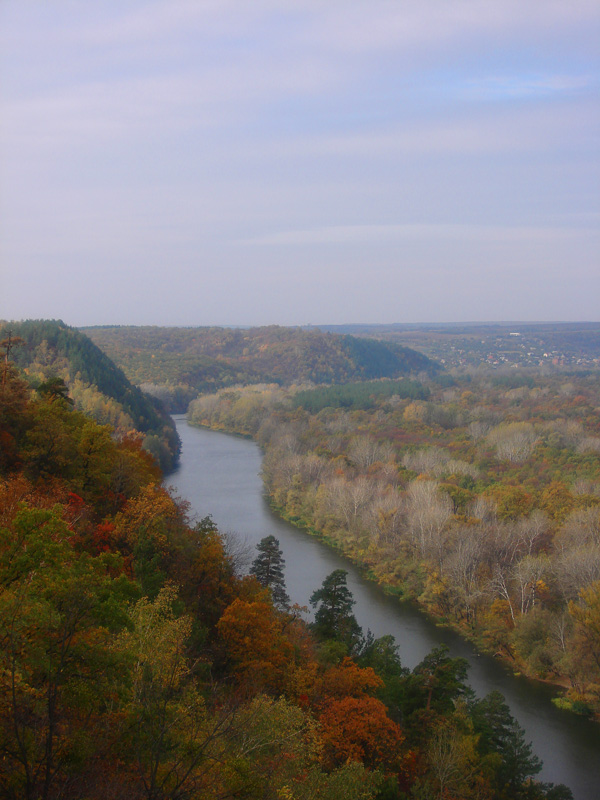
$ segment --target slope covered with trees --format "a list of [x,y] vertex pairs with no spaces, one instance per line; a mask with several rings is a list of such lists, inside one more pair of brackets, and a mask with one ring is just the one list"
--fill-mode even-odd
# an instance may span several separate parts
[[142,392],[139,387],[132,385],[123,372],[84,334],[60,321],[30,320],[22,322],[0,323],[0,341],[5,342],[1,352],[5,356],[7,346],[11,357],[34,387],[58,378],[64,382],[76,406],[102,424],[111,424],[119,436],[137,431],[142,435],[144,448],[151,452],[163,469],[170,470],[176,465],[179,454],[179,441],[172,421],[161,404],[153,397]]
[[122,368],[130,380],[168,402],[173,410],[185,411],[188,403],[201,392],[210,392],[227,386],[272,382],[282,385],[294,383],[339,383],[377,378],[393,378],[413,373],[436,371],[436,365],[422,354],[396,344],[324,333],[318,330],[270,326],[246,329],[133,327],[89,328],[85,331],[109,357]]
[[[447,800],[569,800],[570,791],[534,782],[540,765],[499,695],[475,701],[466,685],[466,663],[436,649],[411,673],[403,668],[391,638],[375,640],[356,628],[344,573],[333,573],[312,596],[317,612],[313,632],[302,622],[299,609],[277,608],[259,579],[239,574],[210,518],[192,520],[185,503],[174,499],[162,486],[154,463],[134,438],[114,439],[108,430],[74,408],[61,391],[33,391],[5,361],[0,388],[0,796],[16,800],[165,800],[244,798],[251,800],[406,800],[432,797]],[[274,542],[265,542],[258,556],[263,579],[267,549],[281,568]]]
[[274,507],[289,520],[320,535],[369,569],[373,577],[403,596],[417,600],[429,612],[460,629],[482,647],[508,661],[515,670],[563,685],[568,691],[558,702],[584,715],[600,712],[600,378],[594,374],[565,377],[511,376],[488,377],[433,381],[418,396],[411,381],[408,393],[379,391],[379,385],[361,384],[355,402],[347,387],[302,392],[259,386],[202,397],[190,404],[189,421],[254,436],[266,451],[262,468],[266,491]]

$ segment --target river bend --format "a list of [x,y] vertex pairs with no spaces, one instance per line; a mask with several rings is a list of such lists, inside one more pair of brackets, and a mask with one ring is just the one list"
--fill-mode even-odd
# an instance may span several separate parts
[[516,676],[491,657],[479,656],[471,645],[452,631],[439,627],[413,607],[385,594],[381,588],[364,578],[352,563],[320,541],[280,519],[272,512],[264,499],[260,473],[262,456],[259,447],[250,440],[188,425],[184,416],[175,416],[182,443],[181,467],[166,480],[179,496],[189,501],[194,512],[199,518],[210,514],[222,533],[235,533],[249,547],[251,560],[256,554],[254,547],[263,537],[273,534],[279,541],[286,564],[286,586],[292,602],[307,606],[311,594],[334,569],[343,568],[348,571],[348,585],[356,599],[355,616],[364,630],[370,629],[376,637],[391,633],[399,644],[402,663],[412,669],[435,646],[445,643],[453,656],[465,657],[470,662],[469,682],[478,695],[482,696],[495,689],[502,692],[514,716],[525,729],[527,739],[544,763],[540,779],[570,786],[576,800],[600,800],[600,726],[555,707],[551,702],[551,687]]

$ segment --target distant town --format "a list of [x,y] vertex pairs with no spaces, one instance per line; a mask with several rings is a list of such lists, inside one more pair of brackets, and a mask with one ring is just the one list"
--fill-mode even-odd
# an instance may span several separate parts
[[413,348],[436,360],[446,368],[476,368],[485,365],[493,369],[510,368],[537,368],[596,369],[600,367],[600,323],[495,323],[396,325],[385,326],[369,325],[332,326],[324,328],[333,332],[367,336],[394,342]]

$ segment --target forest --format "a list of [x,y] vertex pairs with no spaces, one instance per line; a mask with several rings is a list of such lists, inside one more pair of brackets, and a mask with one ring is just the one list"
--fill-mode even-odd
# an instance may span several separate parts
[[190,401],[200,393],[210,393],[222,388],[241,384],[272,383],[283,385],[300,382],[323,383],[340,383],[377,378],[395,378],[413,373],[438,371],[438,366],[424,355],[398,344],[323,332],[319,330],[273,326],[244,329],[205,327],[188,328],[134,327],[85,328],[85,332],[125,373],[131,381],[163,401],[172,412],[185,412]]
[[128,380],[124,374],[87,336],[58,320],[28,320],[21,322],[0,322],[0,340],[9,351],[8,355],[21,370],[29,383],[35,388],[57,379],[64,382],[76,407],[92,417],[101,424],[111,425],[118,433],[141,436],[143,447],[150,452],[164,471],[171,471],[177,464],[179,456],[179,442],[172,420],[162,405]]
[[[411,672],[402,667],[392,638],[375,639],[358,628],[344,570],[335,570],[313,593],[314,622],[309,626],[286,596],[284,563],[276,539],[261,541],[249,575],[244,573],[210,518],[193,519],[186,504],[163,488],[157,464],[136,436],[119,435],[76,408],[65,384],[58,376],[35,387],[20,375],[5,346],[0,386],[0,795],[11,800],[168,800],[242,798],[273,800],[427,800],[538,800],[569,800],[569,789],[536,782],[540,764],[498,692],[477,700],[467,686],[466,664],[438,647]],[[290,427],[288,454],[296,457],[294,476],[301,466],[335,460],[350,481],[350,455],[301,450],[296,442],[310,443],[311,415],[287,402],[284,389],[264,389],[219,396],[216,402],[238,408],[237,425],[242,426],[244,397],[275,403]],[[286,448],[271,414],[253,417],[254,432]],[[383,396],[379,402],[427,410],[431,401]],[[273,475],[284,464],[266,450],[274,494],[282,484]],[[378,449],[372,476],[391,470],[392,462]],[[340,414],[368,415],[379,412],[326,409],[319,412],[333,423]],[[305,488],[292,476],[292,486],[301,512]],[[347,434],[335,423],[329,435],[341,442]]]
[[340,387],[286,388],[265,385],[227,390],[194,400],[188,413],[192,423],[253,436],[264,449],[263,476],[266,495],[279,514],[343,551],[390,591],[418,604],[442,623],[453,626],[484,650],[506,661],[514,671],[556,684],[562,690],[555,703],[590,717],[600,712],[600,376],[596,374],[491,374],[454,376],[444,374],[418,385],[408,379],[394,391],[386,381]]

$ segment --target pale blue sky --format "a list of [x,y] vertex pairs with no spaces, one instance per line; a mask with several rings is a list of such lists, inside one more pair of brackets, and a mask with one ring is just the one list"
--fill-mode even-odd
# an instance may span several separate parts
[[234,324],[598,319],[600,288],[600,70],[600,4],[595,0],[222,0],[101,0],[0,0],[0,93],[1,263],[0,318],[59,317],[69,324]]

